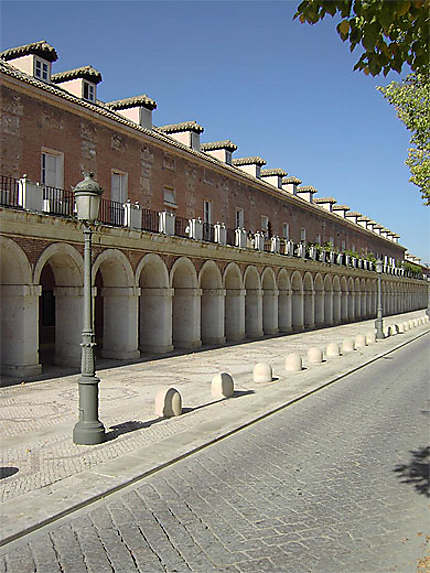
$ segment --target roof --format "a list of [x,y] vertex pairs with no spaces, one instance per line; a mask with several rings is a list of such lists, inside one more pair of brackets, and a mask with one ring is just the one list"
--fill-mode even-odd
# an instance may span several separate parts
[[287,173],[287,172],[281,168],[274,168],[272,169],[262,169],[260,173],[261,177],[277,176],[281,176],[282,177],[288,174]]
[[297,193],[313,193],[311,194],[317,193],[317,189],[310,185],[308,186],[297,187]]
[[59,83],[79,78],[82,78],[97,84],[102,81],[102,76],[100,72],[99,72],[90,65],[54,74],[51,77],[51,81],[54,83]]
[[223,140],[221,141],[209,142],[203,143],[200,147],[202,151],[207,151],[225,149],[234,152],[239,147],[230,140]]
[[350,211],[347,215],[347,217],[351,216],[352,217],[361,217],[362,215],[361,213],[353,211]]
[[363,215],[364,216],[362,216],[358,219],[361,221],[371,222],[371,219],[368,217]]
[[140,106],[151,110],[156,109],[157,105],[156,101],[152,99],[144,93],[142,95],[125,98],[105,103],[104,105],[109,108],[115,110],[121,110]]
[[303,181],[294,176],[290,176],[290,177],[285,178],[282,180],[282,184],[291,184],[300,185],[302,182]]
[[321,203],[328,203],[332,204],[337,202],[337,200],[332,197],[326,197],[324,198],[316,198],[314,199],[314,203],[318,204]]
[[350,210],[349,206],[345,205],[333,205],[333,210]]
[[157,127],[161,132],[169,134],[170,133],[175,133],[179,132],[192,131],[196,133],[202,133],[205,129],[195,121],[188,121],[175,124],[169,124],[162,126]]
[[233,159],[232,163],[234,166],[251,165],[255,164],[261,166],[266,164],[265,160],[258,156],[249,156],[251,157],[246,157]]
[[0,53],[0,58],[6,61],[12,60],[26,55],[35,54],[51,62],[57,61],[58,57],[55,48],[44,40],[40,41],[31,43],[8,49]]

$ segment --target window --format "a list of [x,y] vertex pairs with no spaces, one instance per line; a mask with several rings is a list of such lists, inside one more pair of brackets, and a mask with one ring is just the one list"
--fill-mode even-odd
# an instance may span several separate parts
[[89,101],[95,102],[95,86],[85,81],[83,83],[83,98]]
[[301,228],[300,233],[300,241],[305,242],[306,240],[306,230],[305,228]]
[[35,58],[34,65],[34,76],[45,81],[49,81],[49,64],[37,58]]
[[244,226],[244,212],[243,208],[236,208],[235,221],[235,228],[243,228]]
[[166,210],[172,209],[176,209],[177,208],[176,199],[176,193],[174,189],[170,187],[165,187],[164,189],[163,196],[164,204],[168,209]]
[[51,151],[42,151],[41,158],[41,180],[42,184],[51,187],[63,189],[63,171],[64,157],[62,153]]
[[117,171],[113,171],[111,175],[111,200],[123,204],[127,200],[128,192],[127,188],[128,178],[127,174]]
[[289,224],[287,223],[283,223],[282,227],[282,231],[283,239],[284,237],[287,241],[289,238]]
[[212,205],[210,201],[206,201],[205,199],[204,204],[204,223],[206,223],[211,224],[212,216]]
[[268,235],[269,227],[269,220],[268,216],[262,215],[261,218],[261,229],[267,238]]

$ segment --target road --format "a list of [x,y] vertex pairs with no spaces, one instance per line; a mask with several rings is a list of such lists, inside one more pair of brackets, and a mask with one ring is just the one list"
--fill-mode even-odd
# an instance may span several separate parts
[[239,432],[113,495],[3,547],[0,551],[0,573],[80,573],[84,572],[105,573],[211,571],[248,572],[254,571],[339,573],[416,572],[430,571],[430,558],[426,557],[426,543],[429,539],[428,463],[430,456],[428,445],[430,408],[428,397],[430,335],[428,334],[330,386]]

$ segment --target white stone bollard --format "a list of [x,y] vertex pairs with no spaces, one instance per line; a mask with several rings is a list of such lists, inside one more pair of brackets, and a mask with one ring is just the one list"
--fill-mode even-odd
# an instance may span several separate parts
[[408,322],[404,322],[403,325],[403,331],[406,332],[409,330],[409,326]]
[[366,341],[367,345],[368,345],[372,344],[376,342],[376,333],[371,331],[366,334]]
[[408,321],[409,329],[412,329],[414,326],[413,321],[411,320]]
[[292,372],[301,371],[302,369],[302,360],[301,356],[297,353],[291,353],[286,357],[285,362],[285,367],[286,371]]
[[234,382],[232,376],[228,373],[224,372],[220,372],[213,377],[211,383],[211,393],[213,397],[218,399],[223,398],[228,398],[234,395]]
[[367,345],[366,340],[366,336],[362,334],[360,334],[355,337],[355,347],[358,348],[356,349],[365,347]]
[[416,328],[418,326],[416,318],[414,321],[413,319],[413,327]]
[[323,354],[320,348],[314,347],[312,347],[308,349],[307,356],[309,363],[313,364],[317,364],[322,362],[323,360]]
[[182,412],[182,401],[181,394],[173,387],[159,389],[155,399],[155,414],[160,417],[171,418],[169,417],[179,416]]
[[327,345],[326,353],[327,357],[337,357],[340,355],[340,351],[339,344],[334,342]]
[[348,353],[354,351],[355,349],[355,343],[354,339],[348,338],[347,338],[343,340],[342,347],[342,354]]
[[389,326],[387,326],[383,328],[384,339],[385,338],[387,338],[391,335],[391,331]]
[[271,382],[273,378],[272,369],[271,365],[267,363],[258,363],[254,366],[253,373],[253,378],[254,382]]

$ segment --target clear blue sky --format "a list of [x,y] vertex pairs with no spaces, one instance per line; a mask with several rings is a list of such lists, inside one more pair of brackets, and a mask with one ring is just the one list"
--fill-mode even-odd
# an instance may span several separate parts
[[410,172],[404,164],[409,144],[409,135],[390,106],[375,88],[397,78],[397,74],[373,79],[351,69],[357,58],[339,38],[331,17],[313,27],[292,20],[299,0],[279,2],[182,1],[134,2],[125,1],[67,2],[1,2],[1,49],[45,39],[56,48],[60,58],[54,65],[55,73],[90,63],[103,74],[103,83],[99,84],[98,97],[105,101],[146,93],[157,101],[159,107],[154,113],[154,123],[158,125],[194,119],[205,127],[202,142],[229,138],[239,146],[236,156],[259,155],[265,158],[268,167],[280,167],[318,189],[319,196],[331,196],[379,222],[401,235],[401,243],[426,262],[430,262],[429,208],[423,206],[418,188],[408,182]]

